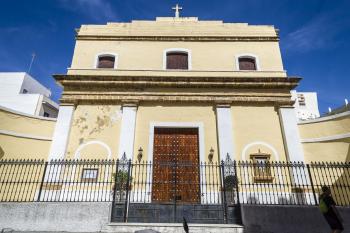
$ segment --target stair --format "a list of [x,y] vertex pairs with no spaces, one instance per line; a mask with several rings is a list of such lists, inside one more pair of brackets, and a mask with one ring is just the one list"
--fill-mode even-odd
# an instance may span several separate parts
[[[101,232],[112,233],[133,233],[137,231],[149,229],[163,233],[184,233],[183,225],[180,223],[118,223],[114,222],[109,224],[103,229],[101,229]],[[244,233],[244,228],[242,225],[232,224],[188,224],[189,228],[189,232],[194,233]]]

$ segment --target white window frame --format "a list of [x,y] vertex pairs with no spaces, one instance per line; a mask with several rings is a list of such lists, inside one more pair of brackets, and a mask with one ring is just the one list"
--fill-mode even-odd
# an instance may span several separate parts
[[[240,71],[251,72],[258,71],[262,70],[260,68],[260,64],[258,56],[254,54],[246,53],[244,54],[239,54],[235,56],[236,70]],[[239,67],[239,59],[242,58],[251,58],[255,60],[256,70],[240,70]]]
[[[191,50],[183,48],[169,48],[164,50],[163,51],[163,70],[176,71],[183,71],[192,70],[192,61]],[[167,53],[169,53],[170,52],[174,52],[187,53],[188,59],[188,68],[187,70],[175,69],[168,69],[166,68],[167,60]]]
[[98,68],[99,57],[104,56],[113,56],[115,58],[114,65],[113,69],[117,69],[118,59],[118,54],[114,53],[106,52],[102,52],[104,53],[100,53],[96,54],[94,62],[94,68],[97,69],[108,69],[106,68]]

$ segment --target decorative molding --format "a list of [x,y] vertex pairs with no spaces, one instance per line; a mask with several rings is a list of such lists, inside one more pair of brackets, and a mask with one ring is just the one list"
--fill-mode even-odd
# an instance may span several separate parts
[[254,96],[256,97],[245,96],[217,97],[193,95],[194,96],[189,96],[179,95],[175,96],[163,95],[142,95],[142,93],[134,96],[130,95],[124,95],[99,94],[94,95],[86,93],[87,94],[75,95],[63,94],[63,95],[60,101],[63,103],[91,104],[117,104],[121,102],[126,102],[133,101],[137,102],[141,101],[160,102],[194,102],[209,103],[213,104],[218,103],[225,103],[229,104],[236,103],[266,104],[277,105],[292,105],[293,101],[286,97],[266,97]]
[[157,36],[124,36],[102,35],[76,35],[76,40],[85,40],[100,41],[98,40],[107,41],[174,41],[179,42],[177,41],[209,42],[207,41],[213,42],[217,41],[230,42],[235,41],[256,42],[267,41],[272,42],[278,42],[280,37],[274,36],[217,36],[161,36],[163,35]]
[[[116,74],[105,75],[97,73],[89,75],[75,74],[57,74],[53,75],[56,80],[63,85],[66,84],[84,84],[99,83],[116,84],[120,85],[121,83],[132,84],[158,84],[158,86],[171,84],[178,85],[185,83],[190,86],[194,84],[207,84],[225,86],[226,83],[233,84],[237,86],[242,86],[243,84],[251,86],[264,86],[268,85],[289,86],[296,87],[301,79],[298,77],[280,77],[268,76],[250,77],[244,76],[244,72],[240,71],[235,71],[243,76],[230,76],[229,74],[234,72],[234,71],[216,75],[205,76],[197,75],[185,76],[181,75],[188,72],[181,72],[170,74],[164,70],[161,74],[154,75],[148,74],[139,75],[141,74],[129,75],[131,74],[119,75],[115,70]],[[268,74],[269,72],[264,72]],[[187,71],[190,72],[194,71]]]
[[[271,103],[278,106],[283,105],[292,106],[293,102],[290,96],[290,90],[297,86],[300,78],[276,78],[266,77],[262,78],[232,77],[196,77],[156,76],[111,76],[89,75],[55,75],[56,80],[64,86],[64,92],[62,96],[61,103],[110,103],[134,101],[173,101],[202,102],[223,103],[242,102]],[[164,88],[176,88],[176,92],[174,91],[164,92]]]
[[[180,74],[187,74],[186,77],[191,76],[195,76],[199,73],[204,73],[208,75],[205,77],[212,77],[212,74],[215,74],[214,77],[218,77],[226,75],[230,77],[249,77],[244,75],[248,73],[246,71],[230,70],[211,70],[203,69],[195,70],[191,70],[187,70],[187,72],[183,72]],[[139,76],[140,72],[145,78],[149,72],[156,73],[151,75],[152,77],[157,76],[161,76],[161,74],[170,76],[169,74],[170,72],[162,69],[143,69],[129,69],[107,70],[113,73],[110,74],[115,76],[119,75],[120,76],[131,76],[130,71],[135,76]],[[262,70],[258,72],[252,71],[253,75],[260,74],[265,74],[268,76],[251,76],[254,77],[264,77],[287,78],[286,74],[286,70]],[[98,69],[96,74],[96,69],[90,68],[77,68],[67,67],[68,75],[86,75],[83,73],[77,73],[75,72],[88,71],[90,76],[92,73],[90,72],[95,72],[95,75],[100,75]],[[273,74],[283,74],[283,76],[273,76]],[[231,76],[239,73],[243,76]],[[106,71],[105,69],[103,75],[107,76],[106,75]],[[124,72],[128,72],[126,75],[122,74]],[[176,70],[171,72],[178,72]]]
[[303,143],[310,143],[321,142],[332,141],[342,139],[350,138],[350,133],[344,133],[346,134],[341,134],[328,136],[317,138],[315,138],[301,139],[302,144]]
[[32,139],[48,141],[50,141],[53,139],[50,137],[40,136],[29,134],[22,133],[18,133],[13,131],[5,130],[0,130],[0,134],[5,135],[7,135],[17,137]]
[[273,155],[276,161],[280,161],[280,157],[276,149],[271,145],[265,142],[261,141],[256,141],[251,143],[250,143],[245,146],[242,151],[241,158],[244,162],[245,161],[247,160],[246,156],[246,152],[250,147],[258,145],[262,145],[270,149],[273,153]]
[[90,90],[105,88],[111,89],[114,88],[154,88],[158,87],[165,88],[242,88],[276,89],[287,89],[288,91],[294,88],[298,85],[300,78],[262,77],[208,77],[192,76],[188,77],[180,76],[121,76],[86,75],[54,75],[55,79],[62,85],[69,90],[83,90],[84,88]]
[[[271,145],[265,142],[261,141],[257,141],[250,143],[245,146],[242,151],[241,157],[243,161],[247,161],[246,154],[247,151],[250,147],[258,145],[262,145],[270,149],[272,152],[275,159],[275,161],[279,162],[280,161],[280,157],[276,149]],[[246,168],[244,168],[245,173],[244,178],[247,183],[249,180],[249,174],[247,166]],[[283,182],[282,170],[280,169],[277,170],[277,171],[279,175],[278,176],[279,182]]]
[[110,147],[105,143],[101,141],[95,140],[91,141],[89,141],[85,143],[80,145],[77,149],[74,155],[74,159],[80,159],[80,153],[82,149],[86,146],[93,144],[97,144],[105,148],[108,154],[107,157],[107,159],[111,159],[112,154],[111,151]]

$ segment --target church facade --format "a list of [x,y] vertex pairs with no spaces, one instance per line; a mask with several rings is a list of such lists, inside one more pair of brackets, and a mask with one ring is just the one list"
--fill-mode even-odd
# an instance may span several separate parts
[[181,137],[184,141],[183,150],[191,150],[194,155],[188,159],[199,162],[208,162],[208,154],[212,155],[211,161],[220,161],[228,156],[235,160],[246,160],[258,152],[269,155],[262,159],[272,161],[304,161],[304,157],[290,91],[297,86],[300,78],[289,77],[283,67],[279,45],[278,31],[272,26],[256,26],[218,21],[200,21],[196,18],[158,18],[154,21],[133,21],[129,23],[109,23],[105,25],[84,25],[77,30],[76,43],[71,67],[65,75],[53,75],[64,88],[60,110],[50,151],[49,159],[112,159],[121,158],[124,154],[129,159],[135,160],[141,150],[143,160],[161,159],[155,153],[156,148],[170,146]]
[[[344,206],[349,205],[350,111],[329,116],[302,121],[298,121],[291,92],[299,85],[301,78],[289,76],[284,69],[279,44],[278,30],[272,26],[250,25],[243,23],[225,23],[221,21],[202,21],[195,17],[179,17],[177,6],[175,17],[159,17],[152,21],[137,20],[127,23],[108,23],[104,25],[82,25],[76,32],[76,43],[71,65],[66,74],[55,74],[54,79],[64,88],[57,119],[31,116],[0,107],[0,164],[5,170],[0,180],[0,202],[101,202],[109,203],[103,214],[111,216],[108,222],[182,222],[184,217],[191,223],[242,223],[241,204],[292,205],[317,205],[320,187],[326,184],[330,186],[337,202]],[[298,105],[303,105],[303,99],[298,96]]]

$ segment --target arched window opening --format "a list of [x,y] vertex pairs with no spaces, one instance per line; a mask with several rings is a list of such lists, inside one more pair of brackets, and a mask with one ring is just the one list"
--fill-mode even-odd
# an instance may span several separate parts
[[109,55],[102,55],[98,57],[98,61],[97,68],[111,68],[113,69],[115,65],[115,56]]
[[238,59],[239,65],[239,70],[257,70],[256,62],[255,58],[249,57],[241,57]]
[[184,52],[179,52],[175,51],[177,52],[167,52],[166,55],[166,69],[175,69],[184,70],[188,70],[188,53]]

